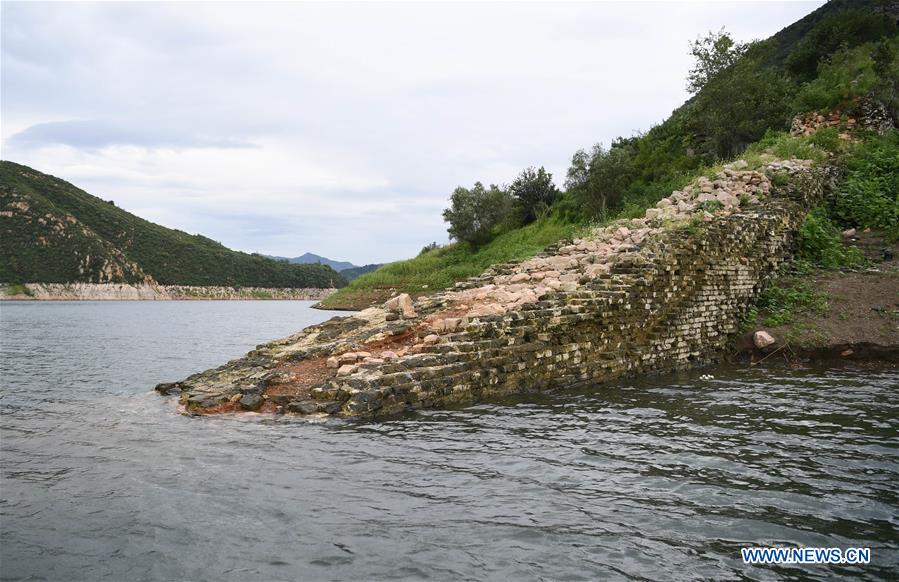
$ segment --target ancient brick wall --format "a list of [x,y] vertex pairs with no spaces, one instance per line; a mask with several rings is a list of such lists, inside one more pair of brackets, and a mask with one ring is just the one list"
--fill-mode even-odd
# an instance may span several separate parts
[[587,382],[599,382],[628,374],[684,368],[715,358],[735,331],[740,317],[768,277],[788,255],[790,237],[823,187],[820,177],[807,175],[781,197],[756,210],[735,213],[723,219],[671,231],[652,238],[643,247],[622,255],[607,273],[570,291],[565,291],[512,312],[475,318],[460,330],[417,355],[379,366],[380,374],[337,380],[319,392],[319,398],[348,397],[343,408],[350,413],[393,413],[409,407],[436,406],[482,398],[486,396],[547,389]]
[[[725,170],[719,182],[699,181],[661,202],[635,223],[638,230],[610,227],[521,263],[494,266],[483,275],[457,285],[455,289],[410,303],[396,300],[348,318],[338,318],[261,347],[242,359],[157,389],[166,393],[178,389],[189,411],[266,410],[277,412],[383,415],[420,407],[434,407],[492,396],[601,382],[625,375],[679,369],[716,359],[737,329],[740,318],[768,278],[789,255],[791,238],[809,209],[823,194],[824,174],[801,165],[793,168],[788,184],[776,187],[756,173]],[[714,216],[704,210],[703,197],[727,202]],[[747,201],[740,184],[758,193],[758,200]]]

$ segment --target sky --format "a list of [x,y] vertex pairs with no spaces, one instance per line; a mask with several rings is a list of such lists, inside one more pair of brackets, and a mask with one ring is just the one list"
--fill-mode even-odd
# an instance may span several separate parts
[[207,236],[237,250],[292,257],[310,252],[362,265],[411,257],[430,241],[448,241],[441,214],[454,187],[476,182],[506,184],[527,166],[546,166],[560,187],[574,151],[648,129],[686,100],[685,77],[691,65],[688,42],[723,25],[738,41],[766,38],[820,6],[824,2],[620,3],[20,3],[0,3],[0,156],[56,176],[155,223]]

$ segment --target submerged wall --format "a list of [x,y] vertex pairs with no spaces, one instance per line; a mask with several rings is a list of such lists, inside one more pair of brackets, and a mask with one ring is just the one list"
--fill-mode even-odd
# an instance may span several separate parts
[[[156,387],[162,393],[180,392],[186,408],[200,413],[244,410],[355,415],[393,414],[411,408],[440,406],[497,395],[548,389],[648,372],[684,368],[716,358],[759,289],[788,255],[791,236],[823,191],[824,176],[802,164],[774,166],[791,174],[786,184],[774,188],[767,175],[729,170],[713,183],[701,180],[664,201],[630,226],[598,229],[592,235],[520,263],[496,266],[480,277],[458,284],[456,289],[411,302],[403,297],[350,317],[336,318],[290,337],[260,346],[246,357],[181,381]],[[723,205],[703,206],[705,200],[723,200]],[[703,209],[720,207],[714,214]]]

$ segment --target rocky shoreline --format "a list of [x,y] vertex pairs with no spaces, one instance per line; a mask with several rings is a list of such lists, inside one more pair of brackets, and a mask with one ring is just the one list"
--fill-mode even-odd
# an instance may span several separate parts
[[332,288],[281,288],[165,285],[147,284],[134,285],[117,283],[72,283],[68,284],[44,283],[28,283],[21,285],[0,285],[0,300],[13,301],[86,301],[179,300],[322,300],[337,290]]

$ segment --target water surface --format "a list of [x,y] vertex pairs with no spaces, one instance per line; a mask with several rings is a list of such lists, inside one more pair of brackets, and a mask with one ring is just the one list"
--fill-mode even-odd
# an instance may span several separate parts
[[[899,376],[896,371],[815,371],[715,369],[715,380],[701,381],[699,371],[413,414],[382,422],[325,420],[251,415],[196,419],[177,414],[173,399],[156,396],[151,387],[236,358],[263,341],[282,336],[332,315],[309,309],[308,302],[63,302],[0,304],[1,378],[0,578],[4,580],[191,580],[548,579],[829,579],[837,575],[890,580],[899,570]],[[746,545],[871,546],[874,563],[861,567],[745,567],[738,550]]]

